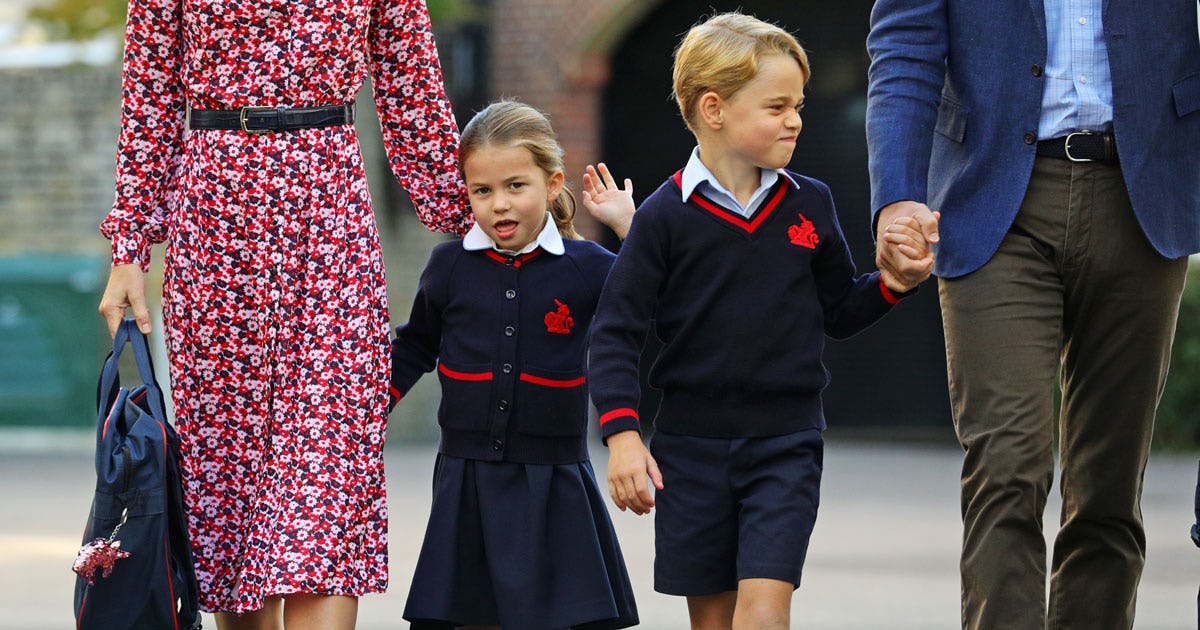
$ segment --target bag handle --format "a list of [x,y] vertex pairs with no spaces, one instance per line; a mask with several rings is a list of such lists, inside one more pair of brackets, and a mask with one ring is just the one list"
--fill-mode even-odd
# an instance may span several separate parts
[[125,319],[118,327],[113,339],[113,348],[104,365],[99,385],[97,399],[98,413],[103,416],[108,410],[100,407],[112,401],[111,394],[119,381],[119,358],[126,344],[132,345],[135,359],[142,382],[145,384],[151,411],[162,422],[167,422],[162,391],[156,380],[149,348],[146,336],[140,332],[135,319]]

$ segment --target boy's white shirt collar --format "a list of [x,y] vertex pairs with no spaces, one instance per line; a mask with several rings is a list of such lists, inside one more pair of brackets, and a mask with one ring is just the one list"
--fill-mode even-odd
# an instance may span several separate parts
[[496,244],[476,222],[463,238],[462,243],[464,249],[471,251],[490,249],[509,255],[518,255],[528,253],[540,247],[547,252],[556,255],[562,255],[565,251],[563,240],[551,215],[547,212],[544,226],[535,239],[518,252],[499,248]]
[[689,160],[683,171],[681,184],[682,199],[685,203],[700,184],[707,184],[716,195],[711,195],[713,201],[726,208],[747,217],[761,204],[762,199],[782,175],[795,188],[799,188],[798,184],[785,169],[760,169],[760,186],[751,197],[748,207],[743,208],[737,200],[716,178],[700,159],[699,147],[695,146]]

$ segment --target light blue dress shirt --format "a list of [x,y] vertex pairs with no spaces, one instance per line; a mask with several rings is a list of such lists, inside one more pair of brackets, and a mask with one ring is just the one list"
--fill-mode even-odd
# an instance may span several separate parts
[[1077,131],[1111,131],[1113,114],[1111,77],[1107,51],[1103,36],[1102,11],[1104,0],[1044,0],[1047,38],[1047,58],[1043,75],[1045,81],[1038,135],[1040,140],[1058,137]]
[[793,188],[798,188],[798,184],[792,179],[785,169],[760,169],[760,184],[745,207],[722,185],[700,159],[699,147],[695,147],[688,162],[683,171],[681,181],[682,199],[685,203],[697,189],[712,201],[722,207],[746,218],[750,217],[763,204],[771,190],[781,176],[787,178]]

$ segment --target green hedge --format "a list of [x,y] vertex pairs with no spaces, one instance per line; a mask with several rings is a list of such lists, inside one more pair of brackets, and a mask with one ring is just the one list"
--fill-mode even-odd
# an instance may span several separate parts
[[1181,304],[1168,381],[1158,410],[1154,440],[1155,448],[1167,450],[1194,450],[1200,447],[1200,266],[1193,265],[1189,270],[1188,277]]

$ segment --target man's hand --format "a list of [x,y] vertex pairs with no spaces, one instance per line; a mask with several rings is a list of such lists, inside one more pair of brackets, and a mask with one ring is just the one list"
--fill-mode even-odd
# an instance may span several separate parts
[[928,277],[932,264],[932,255],[927,249],[939,241],[938,228],[940,213],[931,211],[925,204],[909,201],[900,201],[888,205],[881,209],[877,217],[876,264],[889,287],[894,290],[898,288],[911,289]]

